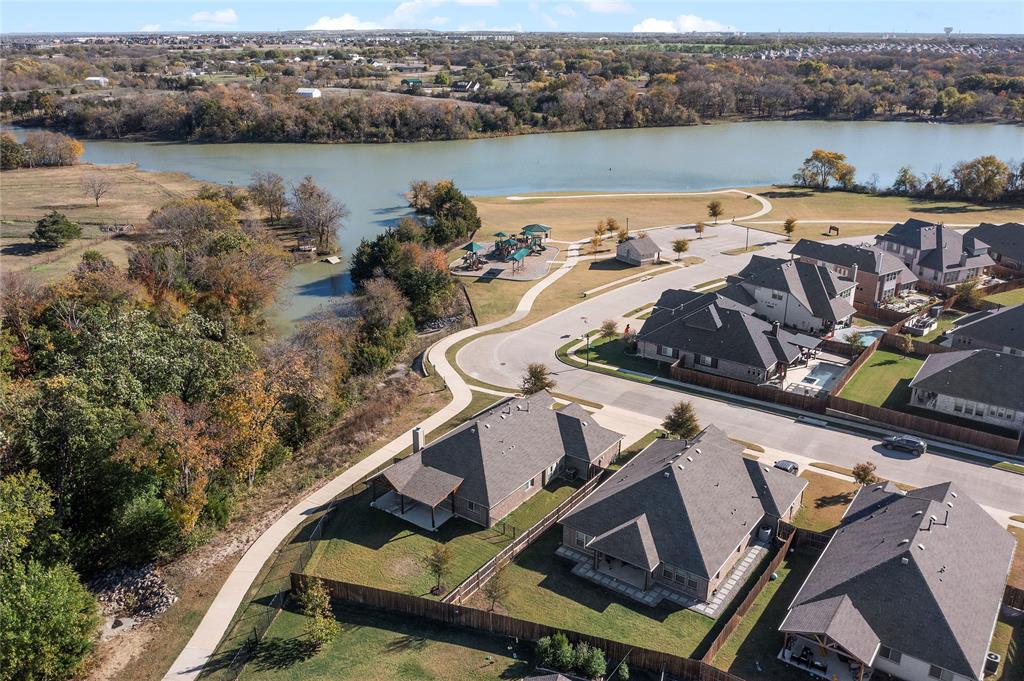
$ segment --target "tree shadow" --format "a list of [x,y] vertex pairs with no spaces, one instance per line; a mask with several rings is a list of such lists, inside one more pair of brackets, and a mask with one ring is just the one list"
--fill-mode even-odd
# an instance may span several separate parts
[[764,192],[759,192],[759,195],[765,198],[770,199],[801,198],[807,198],[815,195],[814,190],[804,189],[794,189],[790,190],[775,190]]
[[815,500],[815,507],[819,509],[837,506],[847,506],[852,502],[854,494],[852,491],[830,495],[822,496]]
[[876,362],[872,362],[870,366],[873,367],[879,367],[892,365],[897,364],[897,360],[891,359],[881,360]]
[[910,383],[912,379],[906,378],[900,378],[881,406],[888,409],[900,411],[905,409],[909,403],[911,395]]
[[56,248],[39,244],[23,242],[7,245],[0,249],[0,254],[12,256],[31,256],[46,252],[56,251]]
[[589,267],[590,270],[607,271],[621,271],[629,269],[636,269],[638,272],[643,270],[639,267],[625,263],[614,258],[608,258],[608,259],[592,261]]
[[314,656],[317,652],[316,648],[310,641],[298,638],[281,639],[277,638],[267,638],[259,643],[250,663],[256,669],[260,671],[269,671],[286,669],[297,663],[302,662]]

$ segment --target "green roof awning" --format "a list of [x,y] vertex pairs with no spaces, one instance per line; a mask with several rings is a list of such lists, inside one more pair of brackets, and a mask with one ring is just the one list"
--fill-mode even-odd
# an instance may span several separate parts
[[503,231],[499,231],[494,234],[494,236],[499,238],[501,239],[505,239],[509,237],[509,234]]
[[527,233],[532,232],[540,232],[547,233],[551,231],[551,228],[545,225],[541,224],[531,224],[524,227],[522,231]]
[[508,260],[513,261],[520,262],[530,253],[530,249],[526,248],[520,248],[509,256]]
[[484,245],[480,244],[476,242],[471,242],[462,248],[462,249],[471,253],[479,253],[483,252],[488,248]]

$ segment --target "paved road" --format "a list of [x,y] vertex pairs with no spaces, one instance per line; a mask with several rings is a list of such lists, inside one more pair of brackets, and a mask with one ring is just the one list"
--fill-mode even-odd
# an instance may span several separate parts
[[[527,362],[544,361],[556,375],[559,391],[643,416],[663,415],[682,397],[677,391],[569,367],[553,357],[555,348],[597,326],[605,319],[619,316],[643,304],[656,300],[661,291],[670,287],[687,288],[739,270],[751,256],[723,256],[720,252],[744,243],[745,229],[727,226],[709,228],[716,238],[691,241],[691,254],[706,258],[704,264],[672,271],[597,296],[519,331],[488,336],[467,344],[458,354],[456,362],[471,376],[495,385],[517,386]],[[918,459],[879,448],[877,439],[796,422],[792,417],[698,396],[690,396],[703,423],[714,423],[734,437],[756,442],[779,450],[848,467],[866,460],[875,463],[880,475],[918,486],[955,479],[979,504],[1016,513],[1024,512],[1024,477],[939,454],[928,454]],[[652,230],[649,235],[665,244],[678,236],[680,229]],[[783,255],[791,245],[779,243],[757,252],[761,255]],[[751,242],[764,243],[777,241],[778,236],[752,230]],[[864,237],[848,239],[855,243]]]

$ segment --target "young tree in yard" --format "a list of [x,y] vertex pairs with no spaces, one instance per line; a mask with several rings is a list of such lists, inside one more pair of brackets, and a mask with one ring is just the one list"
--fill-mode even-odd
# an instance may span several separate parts
[[783,224],[783,228],[788,237],[791,239],[793,234],[795,231],[797,226],[797,222],[796,218],[790,217],[785,220]]
[[851,351],[854,357],[855,356],[859,355],[864,349],[866,345],[864,337],[861,332],[854,331],[847,337],[847,341],[851,346]]
[[707,206],[708,214],[714,221],[717,225],[718,218],[724,214],[724,210],[722,202],[716,199],[708,203]]
[[343,227],[343,221],[349,213],[345,205],[335,200],[331,194],[317,185],[311,176],[306,176],[300,184],[293,188],[291,205],[292,219],[298,227],[315,240],[318,253],[325,254],[337,252],[336,231]]
[[875,474],[876,466],[870,462],[856,464],[852,470],[852,476],[857,483],[863,486],[873,484],[879,481]]
[[83,193],[95,201],[95,206],[99,206],[100,199],[110,191],[112,187],[112,183],[103,173],[91,173],[82,177],[81,184],[81,188]]
[[705,231],[706,227],[705,222],[699,221],[695,223],[694,229],[696,234],[698,234],[698,238],[701,239],[703,238],[703,234]]
[[898,347],[903,356],[901,359],[905,359],[907,355],[913,352],[914,344],[912,338],[907,334],[903,334],[899,336]]
[[689,241],[685,239],[677,239],[672,242],[672,248],[673,252],[677,254],[676,260],[679,261],[681,254],[687,252],[689,249]]
[[37,221],[36,227],[30,236],[35,243],[55,248],[61,248],[73,239],[80,238],[82,233],[81,227],[63,214],[56,211],[52,211]]
[[554,388],[556,384],[555,380],[551,378],[549,369],[542,363],[529,363],[521,384],[521,391],[526,395],[532,395],[544,390],[550,390]]
[[668,414],[663,422],[663,428],[671,434],[684,439],[688,439],[697,435],[701,430],[695,411],[691,403],[687,401],[681,401],[673,407],[672,411]]
[[609,319],[602,322],[600,332],[602,337],[607,338],[613,337],[617,334],[618,326],[616,321],[612,319]]
[[976,279],[971,279],[961,283],[956,286],[955,291],[958,302],[970,307],[976,306],[981,296],[978,287],[978,283]]
[[429,553],[423,559],[423,565],[427,570],[436,580],[435,587],[431,590],[434,595],[442,593],[444,581],[451,571],[451,566],[453,559],[453,553],[450,547],[446,544],[437,543],[433,545]]
[[248,189],[250,197],[255,205],[265,212],[272,222],[280,222],[288,203],[284,179],[279,174],[271,172],[255,172],[252,176]]
[[577,667],[587,678],[596,679],[604,676],[607,666],[603,652],[598,648],[590,646],[585,643],[580,643],[577,648]]
[[608,217],[605,219],[606,229],[606,233],[610,233],[621,234],[625,227],[619,223],[614,217]]
[[602,245],[602,236],[595,234],[591,239],[590,244],[592,253],[597,253],[600,249]]
[[299,604],[306,619],[304,626],[304,630],[307,640],[312,648],[317,651],[336,637],[339,630],[339,626],[333,614],[328,593],[321,580],[312,577],[298,594]]
[[483,592],[485,597],[489,604],[489,610],[493,611],[498,604],[504,605],[510,591],[504,571],[498,571],[483,585]]
[[606,220],[603,219],[598,221],[594,231],[595,235],[603,238],[608,231],[608,226]]

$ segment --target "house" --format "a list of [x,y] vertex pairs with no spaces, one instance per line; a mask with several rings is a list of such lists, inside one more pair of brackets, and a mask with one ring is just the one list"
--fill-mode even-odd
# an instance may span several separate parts
[[401,81],[401,85],[404,87],[417,88],[421,88],[423,85],[423,80],[420,78],[403,78]]
[[661,248],[648,236],[643,236],[632,236],[617,244],[616,251],[616,259],[631,265],[640,266],[661,262]]
[[876,236],[876,247],[900,258],[909,269],[923,281],[938,286],[952,285],[978,277],[985,268],[993,264],[993,260],[988,254],[988,245],[976,237],[962,235],[958,232],[941,224],[935,224],[916,219],[910,219],[905,222],[896,224],[887,233]]
[[300,97],[305,98],[321,98],[322,94],[319,88],[300,87],[295,90],[295,94]]
[[942,414],[989,424],[1017,432],[1024,431],[1024,356],[982,349],[954,351],[929,355],[910,384],[911,392],[910,405]]
[[[429,529],[434,529],[454,515],[487,527],[502,519],[555,478],[564,475],[588,478],[599,469],[607,467],[619,452],[622,435],[602,427],[579,405],[572,403],[559,410],[553,409],[554,401],[545,391],[525,398],[509,398],[451,431],[435,442],[420,447],[418,434],[414,434],[414,453],[386,469],[374,479],[374,505]],[[378,497],[378,489],[387,490]]]
[[965,236],[978,240],[988,245],[988,253],[995,262],[1004,267],[1019,270],[1024,269],[1024,226],[1020,223],[1006,223],[999,225],[988,223],[983,223],[968,231]]
[[779,323],[772,324],[754,316],[753,309],[728,296],[744,294],[733,286],[708,294],[672,289],[664,291],[638,334],[637,353],[644,358],[661,362],[677,363],[680,367],[757,384],[783,380],[789,367],[804,363],[806,356],[821,343],[817,338],[784,330]]
[[701,602],[711,600],[738,560],[744,557],[752,545],[776,534],[779,521],[791,519],[798,509],[807,480],[743,457],[743,446],[730,441],[722,431],[711,425],[691,441],[658,439],[638,454],[561,520],[563,545],[595,571],[647,591],[660,586]]
[[789,260],[754,255],[746,266],[736,276],[726,279],[745,294],[740,300],[754,309],[755,313],[784,326],[826,336],[837,328],[848,326],[855,311],[853,304],[855,284],[852,280],[839,278],[830,268],[797,260]]
[[480,87],[480,83],[472,80],[460,80],[454,82],[451,87],[452,92],[469,93],[478,91]]
[[779,630],[786,634],[782,660],[804,669],[816,669],[819,677],[863,679],[870,671],[882,672],[907,681],[960,681],[984,679],[985,664],[1014,550],[1014,538],[954,484],[947,482],[907,492],[890,483],[861,487],[828,544],[790,606]]
[[872,247],[839,244],[801,239],[790,252],[792,256],[806,263],[827,267],[841,278],[856,282],[854,302],[876,306],[913,288],[918,278],[897,257]]
[[1024,304],[1015,306],[982,311],[963,316],[954,323],[954,328],[945,332],[954,349],[988,349],[1018,355],[1024,355]]
[[102,88],[109,87],[109,81],[108,77],[96,76],[84,78],[84,83],[88,86],[104,87]]

